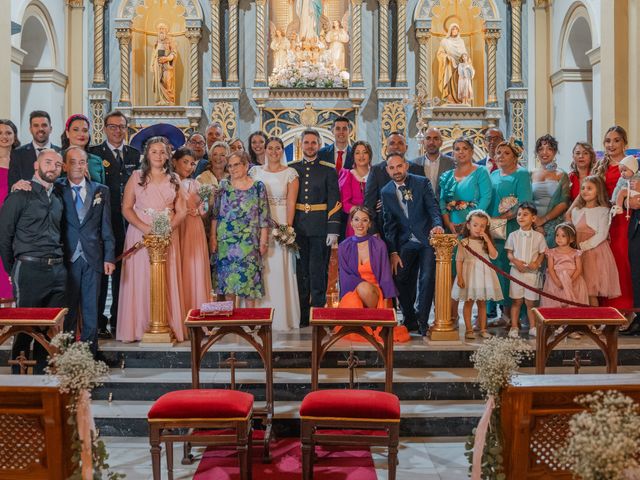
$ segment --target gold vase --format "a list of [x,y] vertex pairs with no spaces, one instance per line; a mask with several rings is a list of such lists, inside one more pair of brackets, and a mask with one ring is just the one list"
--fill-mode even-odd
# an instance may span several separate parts
[[435,249],[436,263],[435,304],[435,320],[430,339],[433,341],[455,341],[459,340],[459,334],[454,325],[451,316],[452,261],[454,247],[457,245],[457,235],[453,234],[436,234],[431,236],[430,241],[431,246]]
[[143,242],[148,252],[150,263],[150,295],[151,317],[149,326],[142,339],[141,344],[148,343],[156,344],[159,343],[175,343],[175,338],[171,329],[168,324],[167,287],[167,268],[166,264],[168,248],[171,242],[171,237],[150,234],[143,237]]

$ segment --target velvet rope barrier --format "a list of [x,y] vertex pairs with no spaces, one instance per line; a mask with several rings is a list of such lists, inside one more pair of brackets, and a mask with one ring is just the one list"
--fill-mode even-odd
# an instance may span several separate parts
[[119,262],[144,246],[144,244],[142,241],[138,241],[135,245],[124,252],[119,256],[116,258],[115,263]]

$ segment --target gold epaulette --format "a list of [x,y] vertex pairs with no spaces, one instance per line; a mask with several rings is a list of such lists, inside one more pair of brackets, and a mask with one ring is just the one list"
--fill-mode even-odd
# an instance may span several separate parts
[[335,169],[335,165],[329,162],[323,161],[322,161],[317,162],[321,165],[334,169]]

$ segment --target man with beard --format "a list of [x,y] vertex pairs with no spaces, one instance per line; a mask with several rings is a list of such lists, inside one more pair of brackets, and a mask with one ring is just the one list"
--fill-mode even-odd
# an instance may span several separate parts
[[445,172],[454,168],[455,166],[453,158],[440,152],[443,141],[441,133],[437,127],[432,127],[426,130],[422,143],[425,153],[425,155],[412,160],[412,163],[422,166],[424,170],[424,174],[430,181],[437,199],[440,195],[439,182],[440,176]]
[[[395,153],[387,154],[387,170],[392,180],[382,188],[381,195],[383,211],[385,240],[390,254],[390,261],[399,295],[399,301],[404,315],[404,324],[409,331],[418,329],[423,337],[427,334],[428,321],[434,294],[435,280],[435,253],[428,241],[431,234],[444,233],[441,213],[430,182],[427,178],[408,173],[409,165],[402,155]],[[417,299],[417,313],[414,307],[416,300],[416,280],[418,284]]]
[[[15,191],[7,197],[0,211],[0,255],[6,271],[10,273],[17,307],[64,307],[65,303],[67,273],[63,261],[63,248],[61,236],[61,224],[63,216],[63,202],[54,189],[54,183],[60,175],[63,163],[60,154],[51,149],[41,151],[33,166],[35,171],[30,183],[31,189]],[[23,350],[28,357],[33,339],[29,335],[19,334],[14,339],[12,350],[12,359],[17,358]],[[46,366],[47,351],[36,341],[33,348],[33,359],[37,362],[34,371],[41,374]],[[18,367],[14,366],[14,373],[18,373]]]

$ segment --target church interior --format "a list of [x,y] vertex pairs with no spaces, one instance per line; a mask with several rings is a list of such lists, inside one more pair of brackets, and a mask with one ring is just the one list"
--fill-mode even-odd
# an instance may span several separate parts
[[[122,243],[115,237],[120,273],[105,284],[99,316],[121,309],[113,294],[147,305],[141,336],[127,337],[113,323],[88,355],[105,363],[82,390],[71,380],[85,365],[70,354],[67,378],[63,361],[52,362],[46,375],[36,372],[35,351],[40,346],[52,359],[74,350],[51,339],[66,326],[67,305],[19,304],[23,289],[49,289],[39,282],[12,288],[0,304],[0,479],[127,478],[408,480],[576,478],[608,480],[640,477],[640,434],[610,432],[640,423],[640,315],[640,222],[636,187],[640,149],[640,115],[635,96],[640,89],[640,0],[11,0],[1,4],[0,35],[7,47],[0,54],[0,118],[13,121],[15,140],[24,146],[36,141],[32,112],[47,112],[51,141],[34,159],[38,176],[41,156],[56,144],[72,150],[70,128],[78,118],[86,122],[85,161],[99,154],[90,146],[111,145],[108,119],[123,118],[124,145],[144,147],[142,181],[122,183]],[[292,205],[292,219],[262,222],[254,243],[260,271],[266,238],[290,227],[300,251],[278,245],[286,254],[284,279],[262,272],[267,294],[285,298],[277,306],[225,296],[221,273],[227,265],[209,257],[224,256],[220,228],[225,202],[184,213],[198,219],[206,252],[207,300],[188,304],[186,289],[178,334],[172,323],[175,273],[171,237],[153,233],[160,216],[150,215],[151,229],[130,244],[127,200],[155,170],[146,154],[158,136],[165,136],[179,176],[177,151],[202,139],[204,164],[211,165],[216,146],[226,149],[225,178],[199,197],[203,203],[233,183],[250,153],[249,177],[269,162],[270,148],[277,142],[284,171],[294,171],[298,199],[268,197],[268,207]],[[337,125],[345,122],[356,180],[358,143],[368,146],[368,176],[359,182],[361,206],[377,163],[386,177],[365,221],[385,223],[368,247],[367,262],[354,260],[356,276],[366,262],[380,281],[373,259],[375,241],[385,246],[384,266],[396,273],[398,254],[389,238],[394,210],[386,204],[385,190],[390,184],[406,221],[418,223],[408,212],[419,187],[405,193],[395,178],[414,180],[415,159],[428,159],[430,133],[438,132],[437,154],[453,162],[449,184],[437,169],[437,189],[425,162],[423,174],[439,218],[422,235],[431,256],[428,277],[416,271],[408,286],[418,313],[424,284],[432,284],[424,327],[410,328],[402,283],[389,297],[378,283],[372,309],[363,294],[358,308],[342,308],[345,228],[356,230],[357,204],[349,213],[343,195],[311,202],[301,191],[319,191],[308,173],[308,139],[317,135],[315,154],[331,146],[328,174],[343,193]],[[616,285],[624,304],[590,289],[588,251],[576,213],[605,207],[582,190],[613,187],[630,170],[622,201],[607,194],[603,238],[616,274],[596,261],[591,274]],[[463,184],[458,171],[484,172],[490,193],[508,160],[493,162],[495,151],[507,150],[530,181],[528,198],[514,193],[515,204],[482,207],[482,193],[474,200],[443,193],[450,183]],[[535,184],[549,182],[556,171],[576,174],[566,184],[564,206],[550,230],[552,207],[532,231],[546,242],[535,260],[512,260],[522,246],[510,236],[527,228],[526,211],[541,219]],[[599,409],[604,427],[590,431],[600,446],[625,437],[623,466],[606,472],[604,454],[614,455],[615,445],[598,454],[569,456],[582,434],[577,418]],[[462,253],[495,275],[499,299],[462,297]],[[563,288],[555,276],[550,248],[577,251],[579,270]],[[315,258],[299,217],[322,214],[322,248],[326,237],[326,261]],[[476,211],[486,224],[487,247],[478,254],[468,246]],[[396,178],[390,167],[398,153],[389,139],[401,135],[409,176]],[[126,278],[126,257],[145,251],[145,278]],[[34,338],[34,358],[12,355],[12,338],[27,334]],[[592,164],[584,179],[577,165],[579,145],[589,145]],[[310,256],[305,307],[298,305],[302,261]],[[23,176],[16,191],[10,179],[0,190],[10,200],[32,178]],[[590,294],[565,300],[583,274]],[[296,316],[295,327],[277,328],[275,319],[281,311]],[[254,160],[253,136],[264,137],[262,162]],[[322,301],[317,303],[314,276],[325,280]],[[521,282],[520,304],[503,303]],[[333,214],[343,225],[331,244]],[[241,222],[251,207],[240,194]],[[125,293],[144,283],[145,298]],[[0,227],[7,221],[9,201],[0,210]],[[409,224],[409,243],[423,239]],[[490,143],[490,132],[500,132],[500,147]],[[625,140],[618,159],[611,142]],[[62,171],[72,175],[64,149]],[[110,175],[110,161],[101,159],[104,175]],[[553,149],[551,162],[544,160],[544,148]],[[231,147],[239,140],[245,152],[239,154]],[[208,138],[211,129],[221,131],[212,143]],[[557,302],[544,305],[544,292]],[[79,340],[83,327],[69,335]],[[624,414],[624,421],[603,421]],[[398,340],[401,325],[408,337]]]

